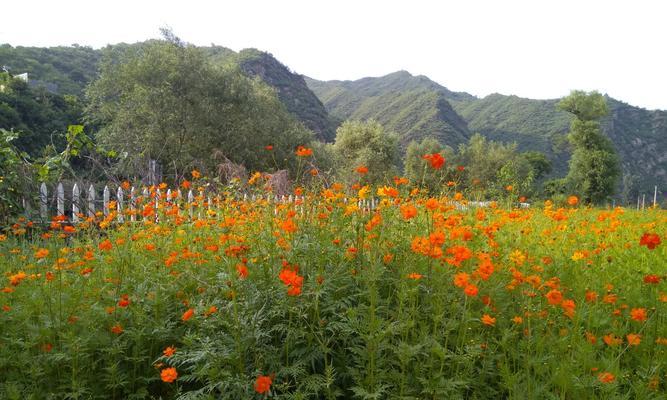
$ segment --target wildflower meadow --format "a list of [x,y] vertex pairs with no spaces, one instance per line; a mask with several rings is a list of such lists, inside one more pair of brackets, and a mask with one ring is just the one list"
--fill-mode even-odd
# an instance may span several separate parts
[[[405,179],[398,178],[380,187],[336,184],[298,187],[292,202],[276,202],[271,195],[240,196],[232,191],[221,191],[189,203],[165,193],[166,186],[152,186],[120,223],[115,207],[74,224],[62,215],[46,226],[21,218],[0,236],[0,399],[476,399],[667,399],[667,213],[657,208],[641,211],[619,208],[600,209],[582,206],[574,195],[561,204],[549,201],[522,209],[509,197],[484,208],[471,206],[454,185],[438,195],[409,187]],[[206,179],[194,170],[188,184],[197,187]],[[369,208],[370,196],[379,200]]]

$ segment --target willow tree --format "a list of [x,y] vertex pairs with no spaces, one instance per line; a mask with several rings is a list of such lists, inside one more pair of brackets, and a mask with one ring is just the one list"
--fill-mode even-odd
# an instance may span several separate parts
[[619,161],[611,141],[601,130],[600,119],[609,113],[605,98],[598,92],[573,91],[570,95],[559,102],[558,107],[574,115],[568,137],[573,149],[569,165],[569,170],[566,180],[566,184],[573,193],[579,194],[583,201],[587,203],[599,203],[613,195],[620,175]]

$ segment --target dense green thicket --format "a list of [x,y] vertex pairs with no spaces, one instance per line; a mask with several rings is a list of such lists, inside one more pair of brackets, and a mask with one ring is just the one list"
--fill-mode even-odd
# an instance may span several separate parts
[[[294,148],[310,142],[312,134],[287,112],[276,96],[275,92],[260,81],[250,79],[232,65],[214,65],[202,50],[169,36],[163,41],[154,41],[143,46],[120,49],[110,48],[102,64],[100,78],[88,87],[86,115],[88,121],[101,127],[97,133],[98,142],[111,149],[115,149],[135,171],[149,159],[159,160],[167,174],[177,180],[195,166],[212,170],[219,162],[213,157],[217,152],[233,162],[241,164],[252,170],[267,170],[275,168],[291,168],[294,164]],[[268,144],[274,147],[273,158],[268,158],[263,150]]]
[[79,123],[82,113],[81,104],[76,97],[69,95],[62,96],[48,92],[42,88],[31,89],[23,80],[14,78],[8,73],[0,73],[0,84],[3,88],[0,92],[0,129],[14,130],[22,133],[16,140],[15,144],[20,150],[28,153],[33,156],[41,155],[48,146],[60,150],[64,145],[64,133],[69,125]]

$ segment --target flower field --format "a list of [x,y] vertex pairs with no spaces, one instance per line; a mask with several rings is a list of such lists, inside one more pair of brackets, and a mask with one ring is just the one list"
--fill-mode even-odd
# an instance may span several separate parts
[[[342,184],[305,193],[295,202],[286,204],[221,196],[200,208],[191,220],[186,206],[163,196],[159,205],[140,199],[136,222],[117,223],[114,211],[74,226],[57,220],[46,228],[21,220],[0,237],[0,399],[68,398],[293,399],[667,399],[667,212],[660,210],[595,209],[576,206],[576,198],[561,206],[550,203],[517,210],[500,203],[487,208],[455,207],[448,197],[429,197],[396,185],[345,193]],[[381,200],[375,209],[359,208],[357,199],[375,192]],[[458,193],[458,205],[466,203]]]

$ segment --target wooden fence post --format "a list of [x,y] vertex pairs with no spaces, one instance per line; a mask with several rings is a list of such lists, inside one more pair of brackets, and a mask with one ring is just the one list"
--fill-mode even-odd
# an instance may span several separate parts
[[116,201],[117,199],[116,206],[117,214],[117,219],[120,223],[124,222],[123,209],[123,201],[124,195],[123,191],[121,187],[118,187],[116,195]]
[[108,186],[105,185],[103,192],[103,213],[105,217],[108,216],[109,212],[110,192]]
[[88,194],[87,198],[88,202],[88,216],[92,218],[96,217],[95,216],[95,190],[93,185],[91,184],[88,189]]
[[72,190],[72,222],[74,223],[78,223],[79,221],[79,216],[80,210],[79,206],[80,196],[80,191],[77,183],[75,183]]
[[47,220],[48,214],[47,204],[48,200],[48,193],[47,188],[45,183],[40,184],[40,218],[43,220]]

